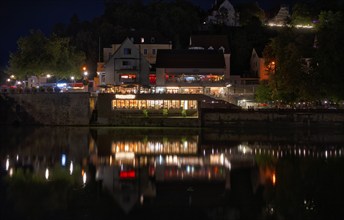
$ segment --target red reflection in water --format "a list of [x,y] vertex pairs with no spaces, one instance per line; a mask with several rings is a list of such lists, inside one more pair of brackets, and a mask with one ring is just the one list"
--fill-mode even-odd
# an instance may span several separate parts
[[120,171],[120,178],[122,179],[135,178],[136,175],[134,170],[130,170],[132,171]]

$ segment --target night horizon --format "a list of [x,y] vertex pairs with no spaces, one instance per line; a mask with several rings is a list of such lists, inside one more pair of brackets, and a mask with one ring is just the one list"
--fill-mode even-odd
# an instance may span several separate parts
[[[16,43],[19,37],[26,36],[30,33],[30,30],[41,30],[47,35],[51,34],[52,29],[54,25],[59,23],[68,24],[68,23],[73,15],[77,15],[80,21],[90,21],[95,18],[103,15],[104,11],[104,5],[103,0],[93,0],[85,2],[80,0],[66,1],[57,1],[53,0],[45,1],[37,0],[28,2],[20,0],[11,1],[9,0],[4,0],[0,6],[0,25],[4,31],[2,36],[2,40],[0,44],[0,67],[5,67],[8,61],[10,52],[14,52],[17,48]],[[258,2],[262,8],[267,10],[272,7],[276,7],[285,3],[291,4],[294,0],[269,1],[271,0],[260,0]],[[206,11],[211,9],[214,0],[192,0],[192,3]],[[233,0],[232,3],[237,4],[251,2],[251,0]],[[149,0],[145,2],[150,2]]]

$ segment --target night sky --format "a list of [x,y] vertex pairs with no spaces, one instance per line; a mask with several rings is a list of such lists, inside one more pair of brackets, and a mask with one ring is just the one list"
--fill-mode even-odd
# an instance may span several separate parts
[[[16,51],[16,43],[19,37],[28,35],[31,29],[41,29],[45,34],[50,34],[53,25],[57,23],[68,23],[73,14],[77,14],[80,20],[91,20],[95,17],[102,15],[104,10],[103,0],[0,0],[0,25],[1,29],[0,52],[0,67],[7,65],[10,50],[11,51]],[[262,8],[268,8],[270,5],[275,6],[284,0],[258,0],[258,2]],[[206,10],[210,8],[214,0],[192,0],[195,4]],[[231,0],[232,4],[243,2],[250,2],[254,0]]]

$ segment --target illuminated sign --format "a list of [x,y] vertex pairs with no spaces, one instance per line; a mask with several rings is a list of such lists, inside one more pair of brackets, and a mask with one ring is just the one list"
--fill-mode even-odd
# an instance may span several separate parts
[[135,99],[136,97],[136,95],[132,94],[128,94],[124,95],[120,94],[116,94],[115,97],[117,99]]

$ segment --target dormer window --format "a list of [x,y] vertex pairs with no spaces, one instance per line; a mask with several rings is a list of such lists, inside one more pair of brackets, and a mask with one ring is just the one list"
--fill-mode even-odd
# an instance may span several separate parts
[[144,43],[145,41],[145,40],[142,36],[141,38],[141,43]]
[[207,49],[209,50],[213,50],[215,49],[211,46]]
[[155,43],[155,37],[151,37],[151,43]]
[[130,39],[134,44],[134,38],[132,37]]
[[225,48],[222,46],[218,49],[220,50],[224,53],[225,52]]

